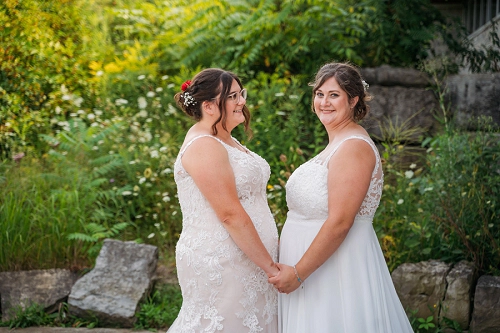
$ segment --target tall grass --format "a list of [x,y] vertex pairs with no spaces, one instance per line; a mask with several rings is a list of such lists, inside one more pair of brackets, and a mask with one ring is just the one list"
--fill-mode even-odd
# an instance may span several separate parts
[[51,172],[50,168],[39,161],[26,161],[14,166],[3,165],[6,179],[3,183],[0,192],[1,201],[0,206],[0,219],[2,226],[0,237],[1,248],[0,255],[0,271],[49,268],[71,267],[76,269],[90,265],[90,261],[80,244],[67,240],[67,234],[80,230],[95,200],[95,195],[80,186],[85,182],[86,176],[79,168],[71,168],[63,169],[57,177],[52,174],[45,174],[45,172]]

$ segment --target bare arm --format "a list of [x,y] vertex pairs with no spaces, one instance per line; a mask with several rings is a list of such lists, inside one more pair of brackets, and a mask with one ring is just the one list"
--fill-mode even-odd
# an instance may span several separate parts
[[[295,266],[298,274],[302,281],[306,279],[318,268],[337,250],[344,240],[353,224],[356,215],[360,208],[369,187],[372,172],[377,161],[370,145],[361,140],[352,139],[344,141],[328,164],[328,216],[312,243],[299,261]],[[300,285],[292,267],[280,264],[281,271],[278,276],[268,280],[283,292],[288,293],[296,289]]]
[[237,246],[258,266],[264,270],[269,277],[277,274],[279,270],[261,240],[249,216],[240,203],[237,193],[234,174],[230,164],[226,149],[217,141],[212,138],[199,138],[187,149],[182,158],[182,163],[185,169],[191,176],[199,189],[209,203]]

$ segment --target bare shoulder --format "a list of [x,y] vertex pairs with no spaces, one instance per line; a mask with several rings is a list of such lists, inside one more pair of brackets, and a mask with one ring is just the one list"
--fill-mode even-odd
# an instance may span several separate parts
[[[331,159],[329,165],[352,169],[354,168],[365,167],[370,170],[373,170],[376,162],[376,157],[371,144],[364,140],[359,138],[353,138],[344,141],[338,148],[334,158]],[[366,140],[370,140],[368,136]]]
[[185,148],[186,149],[182,157],[182,161],[185,168],[192,164],[208,166],[215,163],[219,163],[225,159],[227,159],[227,151],[221,142],[215,138],[207,135],[208,136],[194,137],[192,138],[186,137],[185,144],[190,145]]

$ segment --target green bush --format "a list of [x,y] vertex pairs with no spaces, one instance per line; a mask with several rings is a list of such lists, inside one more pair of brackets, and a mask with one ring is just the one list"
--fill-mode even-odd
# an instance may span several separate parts
[[41,153],[44,147],[37,134],[51,132],[54,122],[66,120],[71,108],[78,108],[82,105],[92,105],[93,101],[92,94],[95,88],[91,74],[88,69],[90,59],[99,57],[100,52],[105,48],[102,33],[91,24],[93,12],[87,6],[94,9],[94,2],[78,0],[62,0],[48,1],[26,0],[20,1],[9,0],[0,2],[0,158],[10,157],[19,152]]
[[137,321],[134,325],[136,329],[156,329],[160,330],[171,326],[178,314],[182,305],[182,297],[180,289],[177,285],[170,285],[163,285],[154,291],[152,295],[144,302],[143,302],[137,315]]
[[383,196],[377,215],[375,225],[391,271],[401,263],[433,259],[440,259],[450,262],[456,262],[463,259],[473,262],[480,273],[490,273],[497,274],[500,266],[500,253],[498,243],[500,236],[500,229],[496,222],[500,213],[499,202],[500,194],[500,148],[498,131],[484,126],[482,131],[472,133],[455,131],[446,132],[424,142],[428,147],[425,159],[411,165],[405,170],[396,170],[387,164],[383,167],[386,174]]

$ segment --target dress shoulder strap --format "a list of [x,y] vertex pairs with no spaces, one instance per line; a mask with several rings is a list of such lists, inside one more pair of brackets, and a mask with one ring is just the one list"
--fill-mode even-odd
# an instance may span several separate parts
[[205,137],[210,137],[220,142],[224,147],[224,143],[218,138],[214,136],[207,134],[203,134],[205,135],[200,135],[193,138],[183,147],[179,154],[179,158],[181,158],[189,146],[195,141],[200,138]]
[[340,146],[343,143],[348,140],[355,139],[359,139],[364,141],[368,143],[373,150],[376,158],[376,162],[373,174],[376,174],[378,170],[380,163],[380,158],[378,150],[375,145],[371,139],[365,136],[361,135],[353,135],[343,139],[340,143],[338,143],[325,159],[324,163],[327,164],[332,156],[333,156]]

